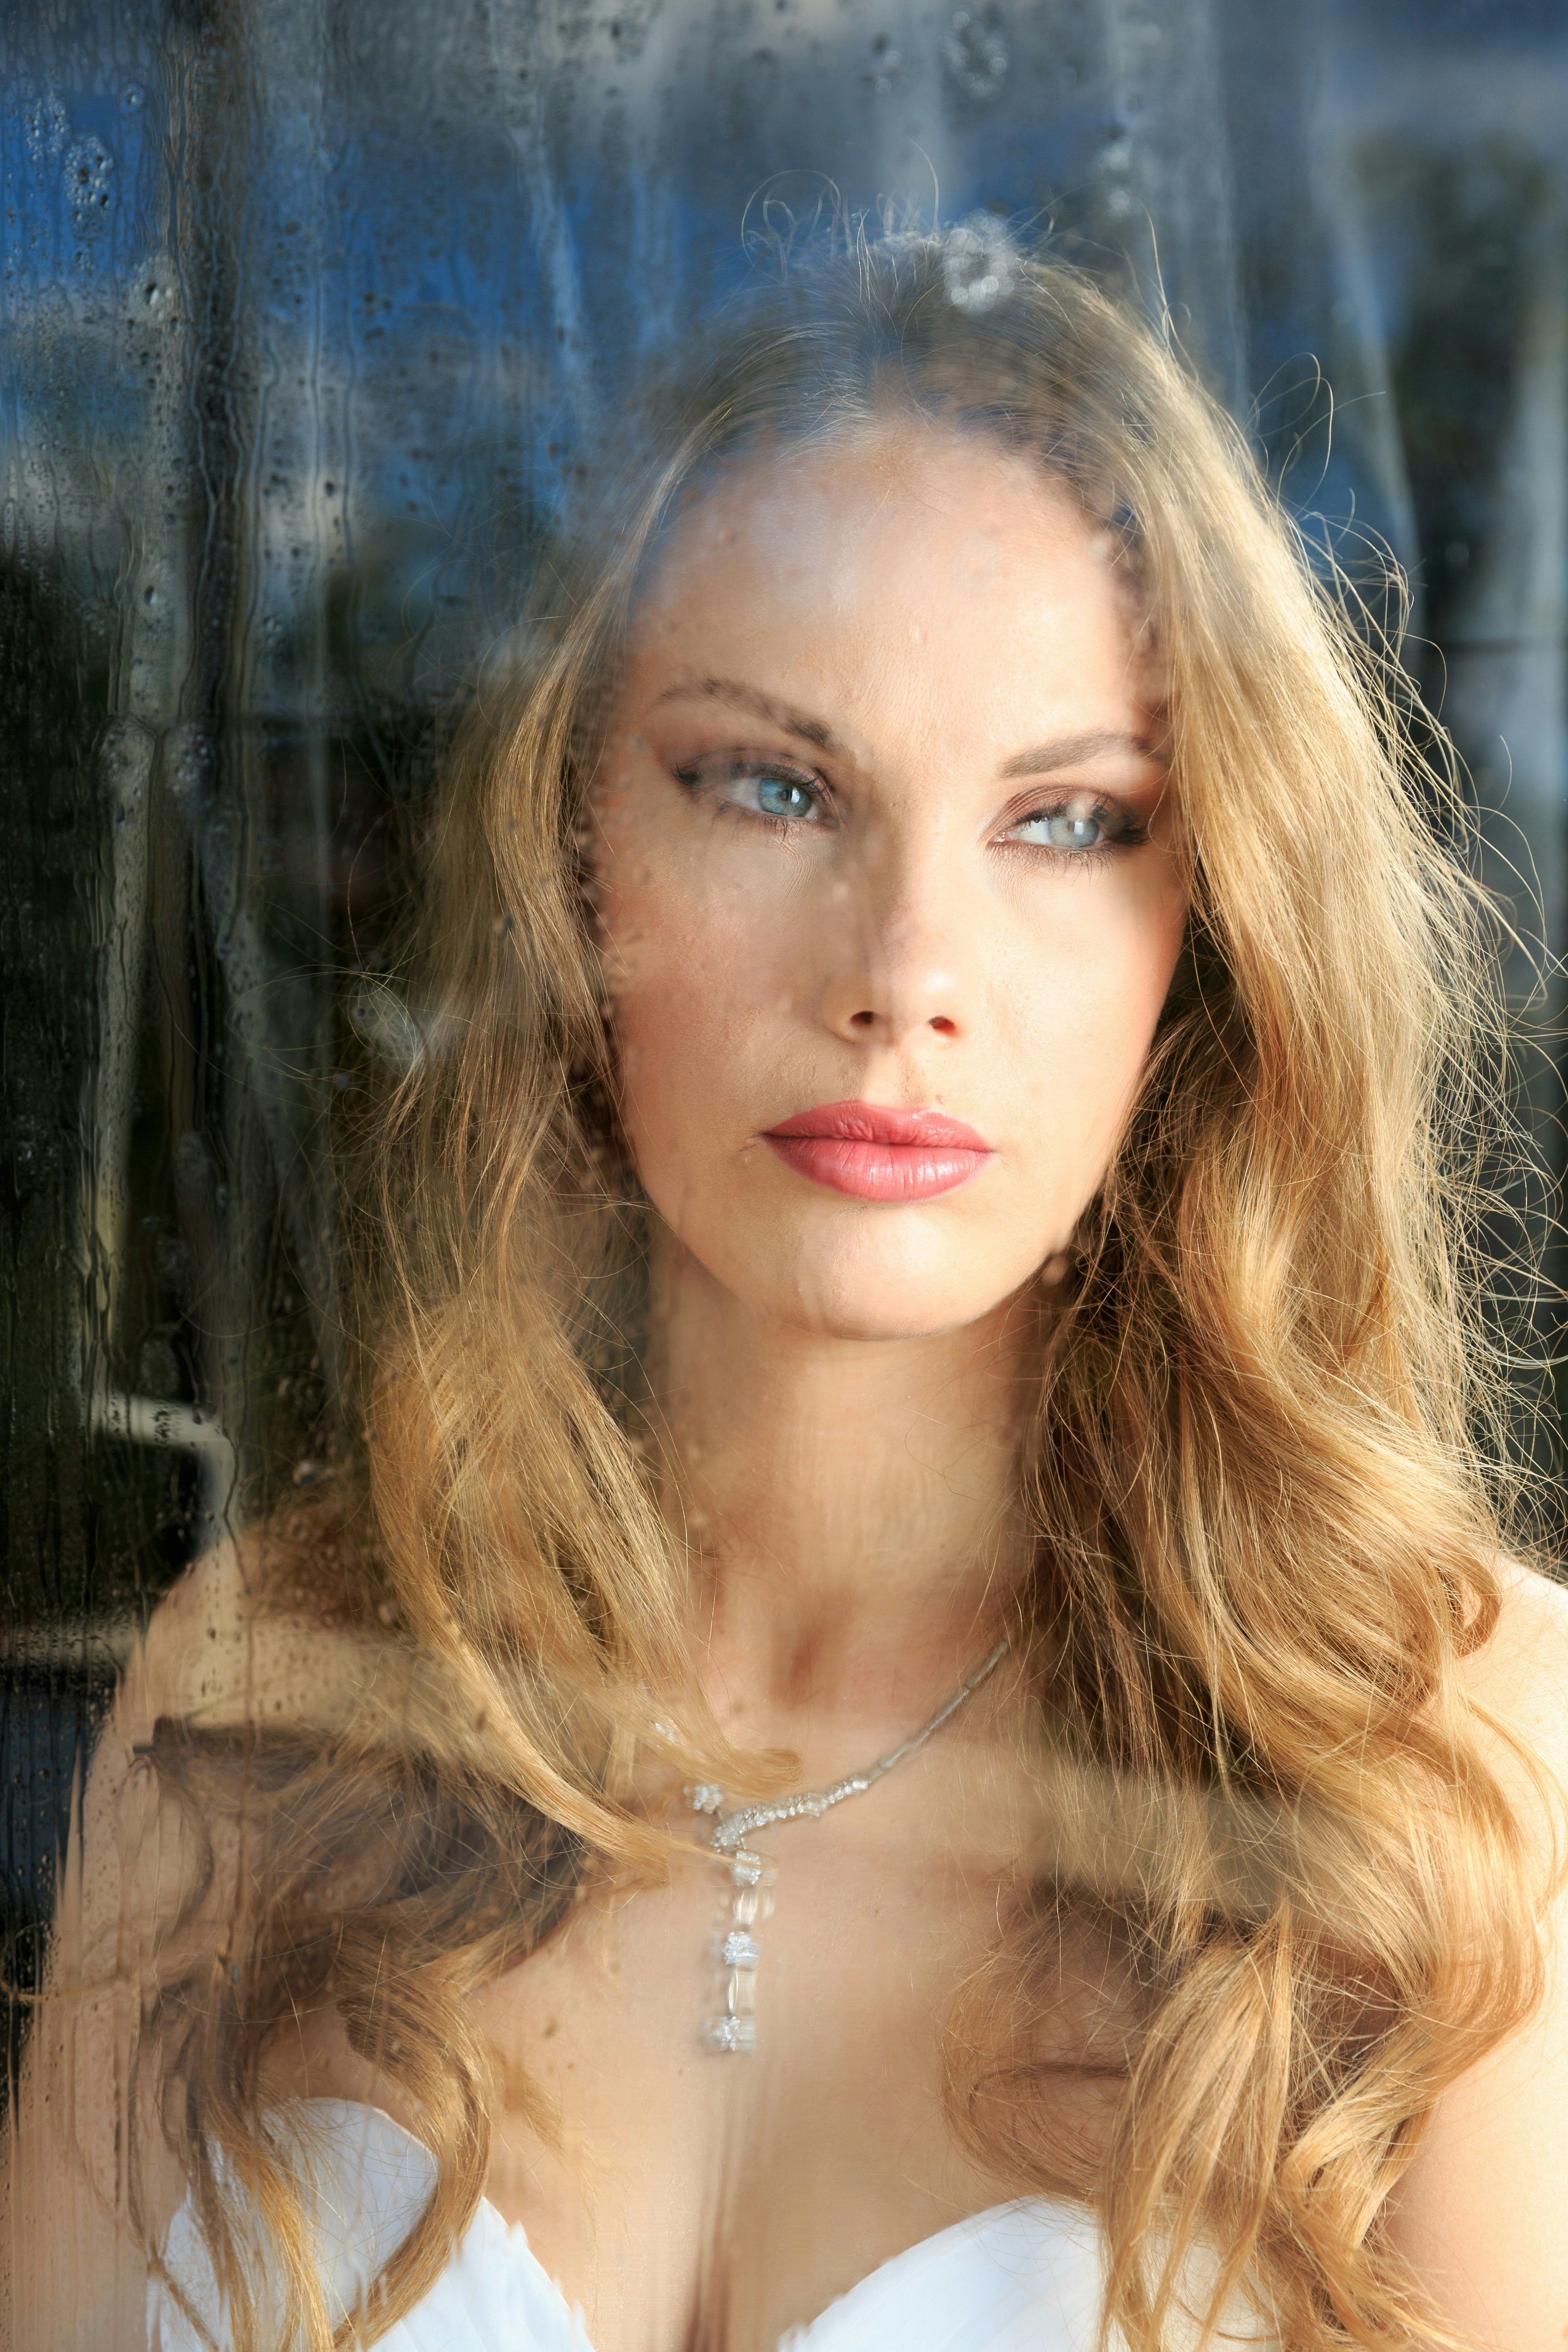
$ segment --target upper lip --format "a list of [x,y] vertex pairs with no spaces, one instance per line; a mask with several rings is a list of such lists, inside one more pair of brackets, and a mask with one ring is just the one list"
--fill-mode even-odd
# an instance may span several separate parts
[[933,1109],[910,1109],[851,1100],[822,1106],[796,1113],[774,1124],[765,1133],[782,1139],[822,1138],[910,1148],[956,1149],[985,1152],[992,1149],[977,1130],[967,1123]]

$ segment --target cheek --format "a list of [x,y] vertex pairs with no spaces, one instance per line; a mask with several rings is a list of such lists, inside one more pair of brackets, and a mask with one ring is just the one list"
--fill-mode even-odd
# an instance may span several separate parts
[[787,914],[711,870],[668,869],[651,859],[637,877],[606,897],[606,965],[615,1018],[626,1126],[638,1157],[678,1155],[717,1128],[730,1127],[761,1036],[792,1013],[798,960],[790,955]]
[[1185,904],[1175,890],[1164,887],[1114,896],[1079,909],[1063,908],[1027,957],[1020,959],[1010,996],[1010,1060],[1026,1076],[1026,1117],[1040,1147],[1097,1182],[1133,1097],[1170,985],[1184,929]]

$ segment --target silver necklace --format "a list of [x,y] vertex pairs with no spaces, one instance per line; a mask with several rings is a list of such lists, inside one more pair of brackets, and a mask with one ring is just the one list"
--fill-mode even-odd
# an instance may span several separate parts
[[883,1758],[821,1790],[797,1792],[783,1798],[726,1811],[724,1790],[709,1782],[688,1787],[683,1793],[694,1812],[717,1816],[708,1843],[712,1853],[726,1863],[731,1887],[727,1916],[715,1940],[714,1954],[721,1970],[722,2010],[704,2021],[703,2043],[714,2053],[740,2053],[755,2048],[755,1978],[761,1957],[760,1930],[772,1910],[773,1864],[749,1846],[751,1835],[767,1826],[804,1818],[816,1819],[842,1802],[866,1792],[898,1765],[921,1749],[993,1673],[1009,1646],[1005,1636],[921,1729]]

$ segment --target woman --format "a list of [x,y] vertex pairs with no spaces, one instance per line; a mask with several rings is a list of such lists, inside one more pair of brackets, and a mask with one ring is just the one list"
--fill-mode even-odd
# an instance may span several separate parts
[[[423,1043],[370,1142],[363,1496],[275,1520],[200,1567],[160,1610],[97,1755],[20,2126],[10,2226],[19,2342],[280,2343],[646,2347],[1087,2346],[1101,2323],[1142,2348],[1224,2327],[1291,2347],[1561,2343],[1568,2315],[1568,1992],[1551,1964],[1553,1773],[1564,1763],[1568,1633],[1558,1591],[1502,1555],[1471,1232],[1486,1123],[1490,963],[1441,781],[1411,766],[1388,688],[1309,572],[1237,439],[1163,347],[1081,278],[982,228],[885,241],[797,273],[651,436],[652,484],[613,500],[595,572],[539,620],[516,695],[492,691],[440,821]],[[89,2250],[65,2285],[37,2256],[51,2242]]]

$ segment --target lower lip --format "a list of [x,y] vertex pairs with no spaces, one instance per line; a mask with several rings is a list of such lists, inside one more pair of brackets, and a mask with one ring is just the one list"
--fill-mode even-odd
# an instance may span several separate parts
[[855,1198],[881,1202],[912,1202],[938,1197],[968,1182],[993,1155],[988,1151],[945,1146],[893,1145],[835,1137],[768,1137],[763,1138],[775,1154],[795,1171],[826,1187]]

